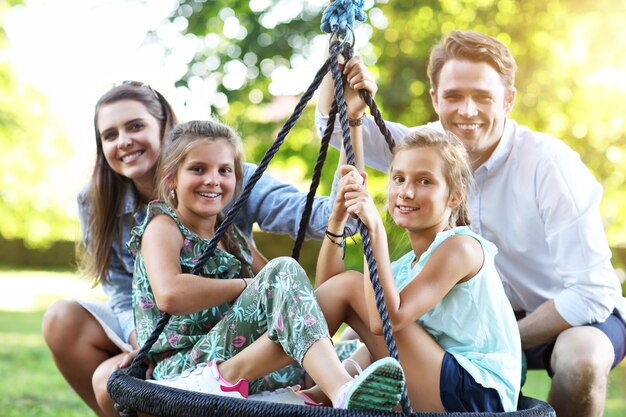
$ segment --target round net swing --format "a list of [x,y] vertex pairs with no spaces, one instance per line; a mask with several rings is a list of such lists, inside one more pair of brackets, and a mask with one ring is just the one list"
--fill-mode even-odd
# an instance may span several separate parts
[[[329,407],[314,407],[246,400],[182,390],[144,381],[146,368],[144,362],[152,346],[159,337],[171,317],[168,313],[163,313],[155,329],[128,368],[115,371],[108,380],[107,389],[122,417],[135,417],[138,412],[156,416],[170,417],[221,416],[227,417],[292,416],[398,416],[398,412],[387,412],[363,410],[342,410]],[[315,166],[310,188],[291,257],[298,260],[312,208],[314,197],[321,178],[321,174],[337,115],[340,121],[344,147],[348,163],[354,165],[355,159],[351,143],[346,104],[344,99],[342,74],[339,68],[339,54],[346,60],[352,56],[352,46],[347,40],[349,27],[357,20],[364,21],[363,0],[334,0],[324,13],[322,29],[337,36],[339,40],[331,42],[329,55],[278,134],[274,142],[267,151],[240,196],[234,203],[215,233],[208,246],[192,270],[197,275],[214,252],[221,238],[232,223],[241,207],[246,203],[251,191],[262,175],[327,73],[331,72],[335,86],[333,102]],[[520,396],[517,411],[502,413],[413,413],[405,389],[400,400],[404,415],[417,417],[470,416],[550,417],[556,415],[549,405],[537,399]],[[391,358],[399,359],[387,313],[367,228],[359,221],[358,228],[362,237],[363,249],[375,294],[377,307],[383,323],[383,333]],[[390,149],[394,148],[394,142],[372,97],[366,91],[360,91]]]

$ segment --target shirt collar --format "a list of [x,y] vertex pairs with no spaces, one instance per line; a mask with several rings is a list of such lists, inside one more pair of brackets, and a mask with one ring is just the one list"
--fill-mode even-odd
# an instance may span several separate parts
[[125,187],[123,202],[123,210],[122,214],[128,214],[132,213],[136,205],[136,197],[132,186]]
[[146,216],[146,205],[141,204],[135,212],[135,208],[137,204],[137,198],[134,191],[132,186],[128,186],[124,192],[122,208],[120,215],[124,216],[128,215],[132,215],[134,219],[135,224],[142,224]]
[[478,169],[492,170],[504,162],[510,153],[513,146],[513,138],[515,130],[515,122],[507,117],[505,120],[504,132],[496,148],[490,157]]

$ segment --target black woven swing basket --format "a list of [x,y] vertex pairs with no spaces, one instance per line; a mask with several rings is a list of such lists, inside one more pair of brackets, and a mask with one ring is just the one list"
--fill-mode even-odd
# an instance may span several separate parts
[[[138,412],[164,417],[226,417],[291,416],[314,417],[331,416],[376,417],[409,415],[413,417],[490,417],[556,417],[555,411],[546,403],[533,398],[521,396],[517,411],[502,413],[414,413],[406,414],[368,410],[341,410],[330,407],[303,406],[239,399],[187,391],[147,382],[139,376],[144,375],[146,368],[143,361],[169,319],[169,314],[164,314],[154,331],[139,352],[130,367],[115,371],[108,380],[107,389],[110,396],[115,402],[121,417],[135,417]],[[351,56],[350,45],[343,45],[343,52],[340,51],[342,44],[333,43],[329,58],[317,73],[314,80],[300,100],[293,113],[278,134],[274,143],[268,150],[237,201],[233,205],[219,227],[205,252],[200,257],[192,273],[198,273],[203,265],[212,254],[221,237],[247,199],[252,189],[283,142],[325,75],[330,70],[335,81],[335,98],[322,142],[311,185],[292,256],[297,261],[304,237],[313,201],[333,129],[335,117],[339,114],[344,136],[344,142],[348,163],[354,165],[354,161],[347,123],[346,105],[343,96],[341,77],[336,59],[341,52],[346,57]],[[365,255],[367,259],[381,317],[386,316],[386,310],[377,278],[375,261],[369,245],[369,235],[366,228],[360,227]],[[361,92],[389,146],[393,148],[393,142],[375,102],[367,92]],[[383,320],[383,332],[392,357],[397,358],[397,351],[388,321]],[[401,403],[405,411],[410,409],[405,389]]]
[[[314,407],[246,400],[181,390],[151,383],[128,374],[126,370],[117,370],[109,380],[108,387],[109,393],[118,405],[122,417],[129,416],[133,413],[125,414],[122,409],[132,409],[155,416],[168,417],[256,417],[260,416],[319,417],[339,417],[343,416],[360,417],[399,417],[402,413],[364,410],[341,410],[328,407]],[[411,413],[410,417],[555,417],[555,412],[547,403],[533,398],[521,396],[518,406],[518,411],[501,413]]]

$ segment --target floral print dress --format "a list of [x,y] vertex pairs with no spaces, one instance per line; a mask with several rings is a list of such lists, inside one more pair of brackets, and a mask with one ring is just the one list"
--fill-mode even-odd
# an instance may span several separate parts
[[[177,374],[197,364],[215,359],[229,359],[265,333],[299,363],[310,346],[318,340],[330,337],[326,323],[306,273],[296,261],[291,258],[283,257],[272,260],[264,267],[236,300],[191,314],[172,317],[150,350],[150,358],[156,362],[154,377],[158,379]],[[146,221],[133,229],[128,246],[135,259],[133,286],[133,305],[138,341],[141,346],[152,333],[161,315],[155,301],[140,250],[141,238],[149,222],[158,215],[166,215],[175,220],[184,239],[180,255],[182,273],[189,273],[210,242],[188,230],[179,220],[174,211],[163,202],[153,202],[148,205]],[[242,265],[236,257],[217,247],[214,254],[206,263],[200,275],[217,279],[238,279],[241,275]],[[299,365],[293,365],[274,372],[263,378],[250,382],[250,393],[302,383],[303,371]],[[244,238],[236,230],[234,235],[247,266],[252,264],[251,251]]]

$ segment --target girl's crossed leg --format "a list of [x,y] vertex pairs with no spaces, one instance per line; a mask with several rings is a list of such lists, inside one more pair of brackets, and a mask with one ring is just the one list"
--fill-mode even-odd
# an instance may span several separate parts
[[[400,330],[394,329],[393,334],[402,368],[408,370],[406,374],[406,385],[412,407],[416,412],[467,411],[479,409],[497,412],[503,410],[497,390],[490,388],[485,388],[476,382],[466,370],[461,367],[453,356],[445,351],[431,335],[416,321],[405,326]],[[348,323],[364,342],[373,359],[378,359],[389,355],[383,336],[375,334],[370,330],[364,296],[363,275],[355,271],[346,271],[324,282],[316,291],[319,303],[324,313],[331,333],[335,332],[343,321]],[[365,368],[369,363],[369,357],[360,350],[354,356],[361,368]],[[303,392],[312,397],[319,395],[316,387]]]
[[[199,376],[204,372],[192,371],[170,381],[165,380],[158,383],[182,388],[204,390],[216,380],[222,384],[217,390],[233,392],[232,396],[247,397],[248,391],[256,392],[267,387],[267,381],[262,377],[295,361],[299,362],[336,407],[344,407],[390,409],[398,402],[403,384],[403,376],[400,366],[389,358],[378,363],[361,377],[354,380],[343,368],[333,348],[324,316],[304,270],[292,258],[277,258],[268,263],[236,301],[228,313],[190,352],[187,368],[210,361],[208,374],[212,374],[213,382]],[[165,361],[180,361],[180,357],[175,356]],[[341,324],[333,321],[333,331]]]

